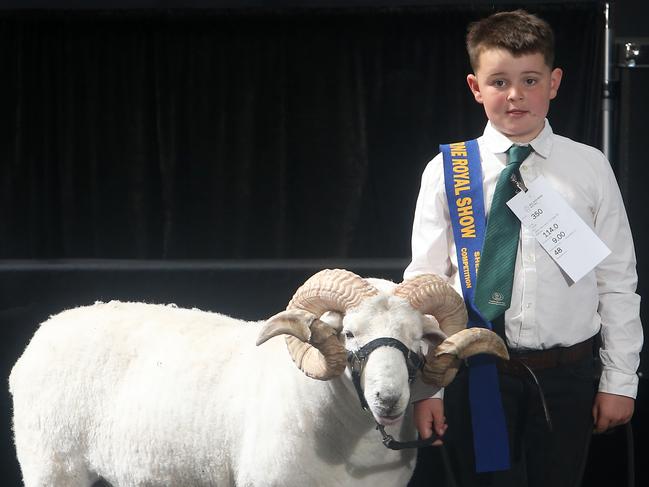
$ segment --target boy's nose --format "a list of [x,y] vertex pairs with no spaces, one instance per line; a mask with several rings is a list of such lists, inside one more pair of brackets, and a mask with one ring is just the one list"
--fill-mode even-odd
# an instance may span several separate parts
[[507,99],[511,101],[524,99],[523,98],[523,93],[521,89],[514,87],[512,87],[509,91]]

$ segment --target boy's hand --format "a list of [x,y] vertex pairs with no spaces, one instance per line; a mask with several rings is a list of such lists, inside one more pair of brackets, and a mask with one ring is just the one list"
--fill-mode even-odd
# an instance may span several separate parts
[[[414,404],[414,419],[415,425],[422,439],[427,439],[432,435],[433,429],[438,436],[442,437],[447,429],[446,419],[444,416],[444,405],[442,399],[430,398],[419,401]],[[437,446],[442,444],[442,440],[437,440],[432,444]]]
[[612,428],[629,422],[633,414],[635,400],[629,397],[609,393],[599,392],[596,395],[593,407],[594,429],[595,433],[602,433],[607,430]]

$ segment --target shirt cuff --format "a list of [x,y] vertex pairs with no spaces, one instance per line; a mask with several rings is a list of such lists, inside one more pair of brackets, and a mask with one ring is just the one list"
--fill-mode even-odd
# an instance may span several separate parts
[[411,394],[410,399],[411,403],[417,402],[424,399],[432,398],[443,399],[444,395],[444,389],[440,387],[424,383],[420,378],[417,378],[411,386]]
[[636,398],[639,379],[637,374],[630,374],[609,368],[603,368],[598,387],[599,392],[603,392],[630,397],[634,399]]

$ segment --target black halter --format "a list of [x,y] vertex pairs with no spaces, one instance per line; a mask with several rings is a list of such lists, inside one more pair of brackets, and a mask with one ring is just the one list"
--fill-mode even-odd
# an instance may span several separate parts
[[[397,339],[384,337],[372,340],[356,351],[347,351],[347,358],[350,365],[352,380],[363,409],[368,411],[369,407],[363,393],[361,385],[361,375],[366,362],[370,354],[375,350],[380,347],[386,346],[398,349],[404,355],[408,371],[408,379],[411,384],[415,379],[417,371],[423,367],[423,362],[417,353],[413,352],[404,344]],[[392,436],[386,433],[383,426],[377,423],[377,428],[380,432],[382,436],[382,441],[385,446],[390,449],[397,450],[408,448],[417,448],[427,446],[433,443],[438,438],[434,433],[431,437],[424,440],[405,442],[396,441]]]

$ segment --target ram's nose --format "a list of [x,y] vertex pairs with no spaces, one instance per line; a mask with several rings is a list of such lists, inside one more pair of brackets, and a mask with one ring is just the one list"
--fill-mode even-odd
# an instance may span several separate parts
[[386,393],[376,392],[375,395],[376,403],[379,408],[387,412],[393,411],[397,406],[399,402],[400,398],[400,394],[396,393]]
[[400,405],[401,396],[398,394],[382,394],[378,392],[375,395],[374,407],[373,410],[375,418],[379,423],[385,425],[397,422],[403,417],[403,411]]

